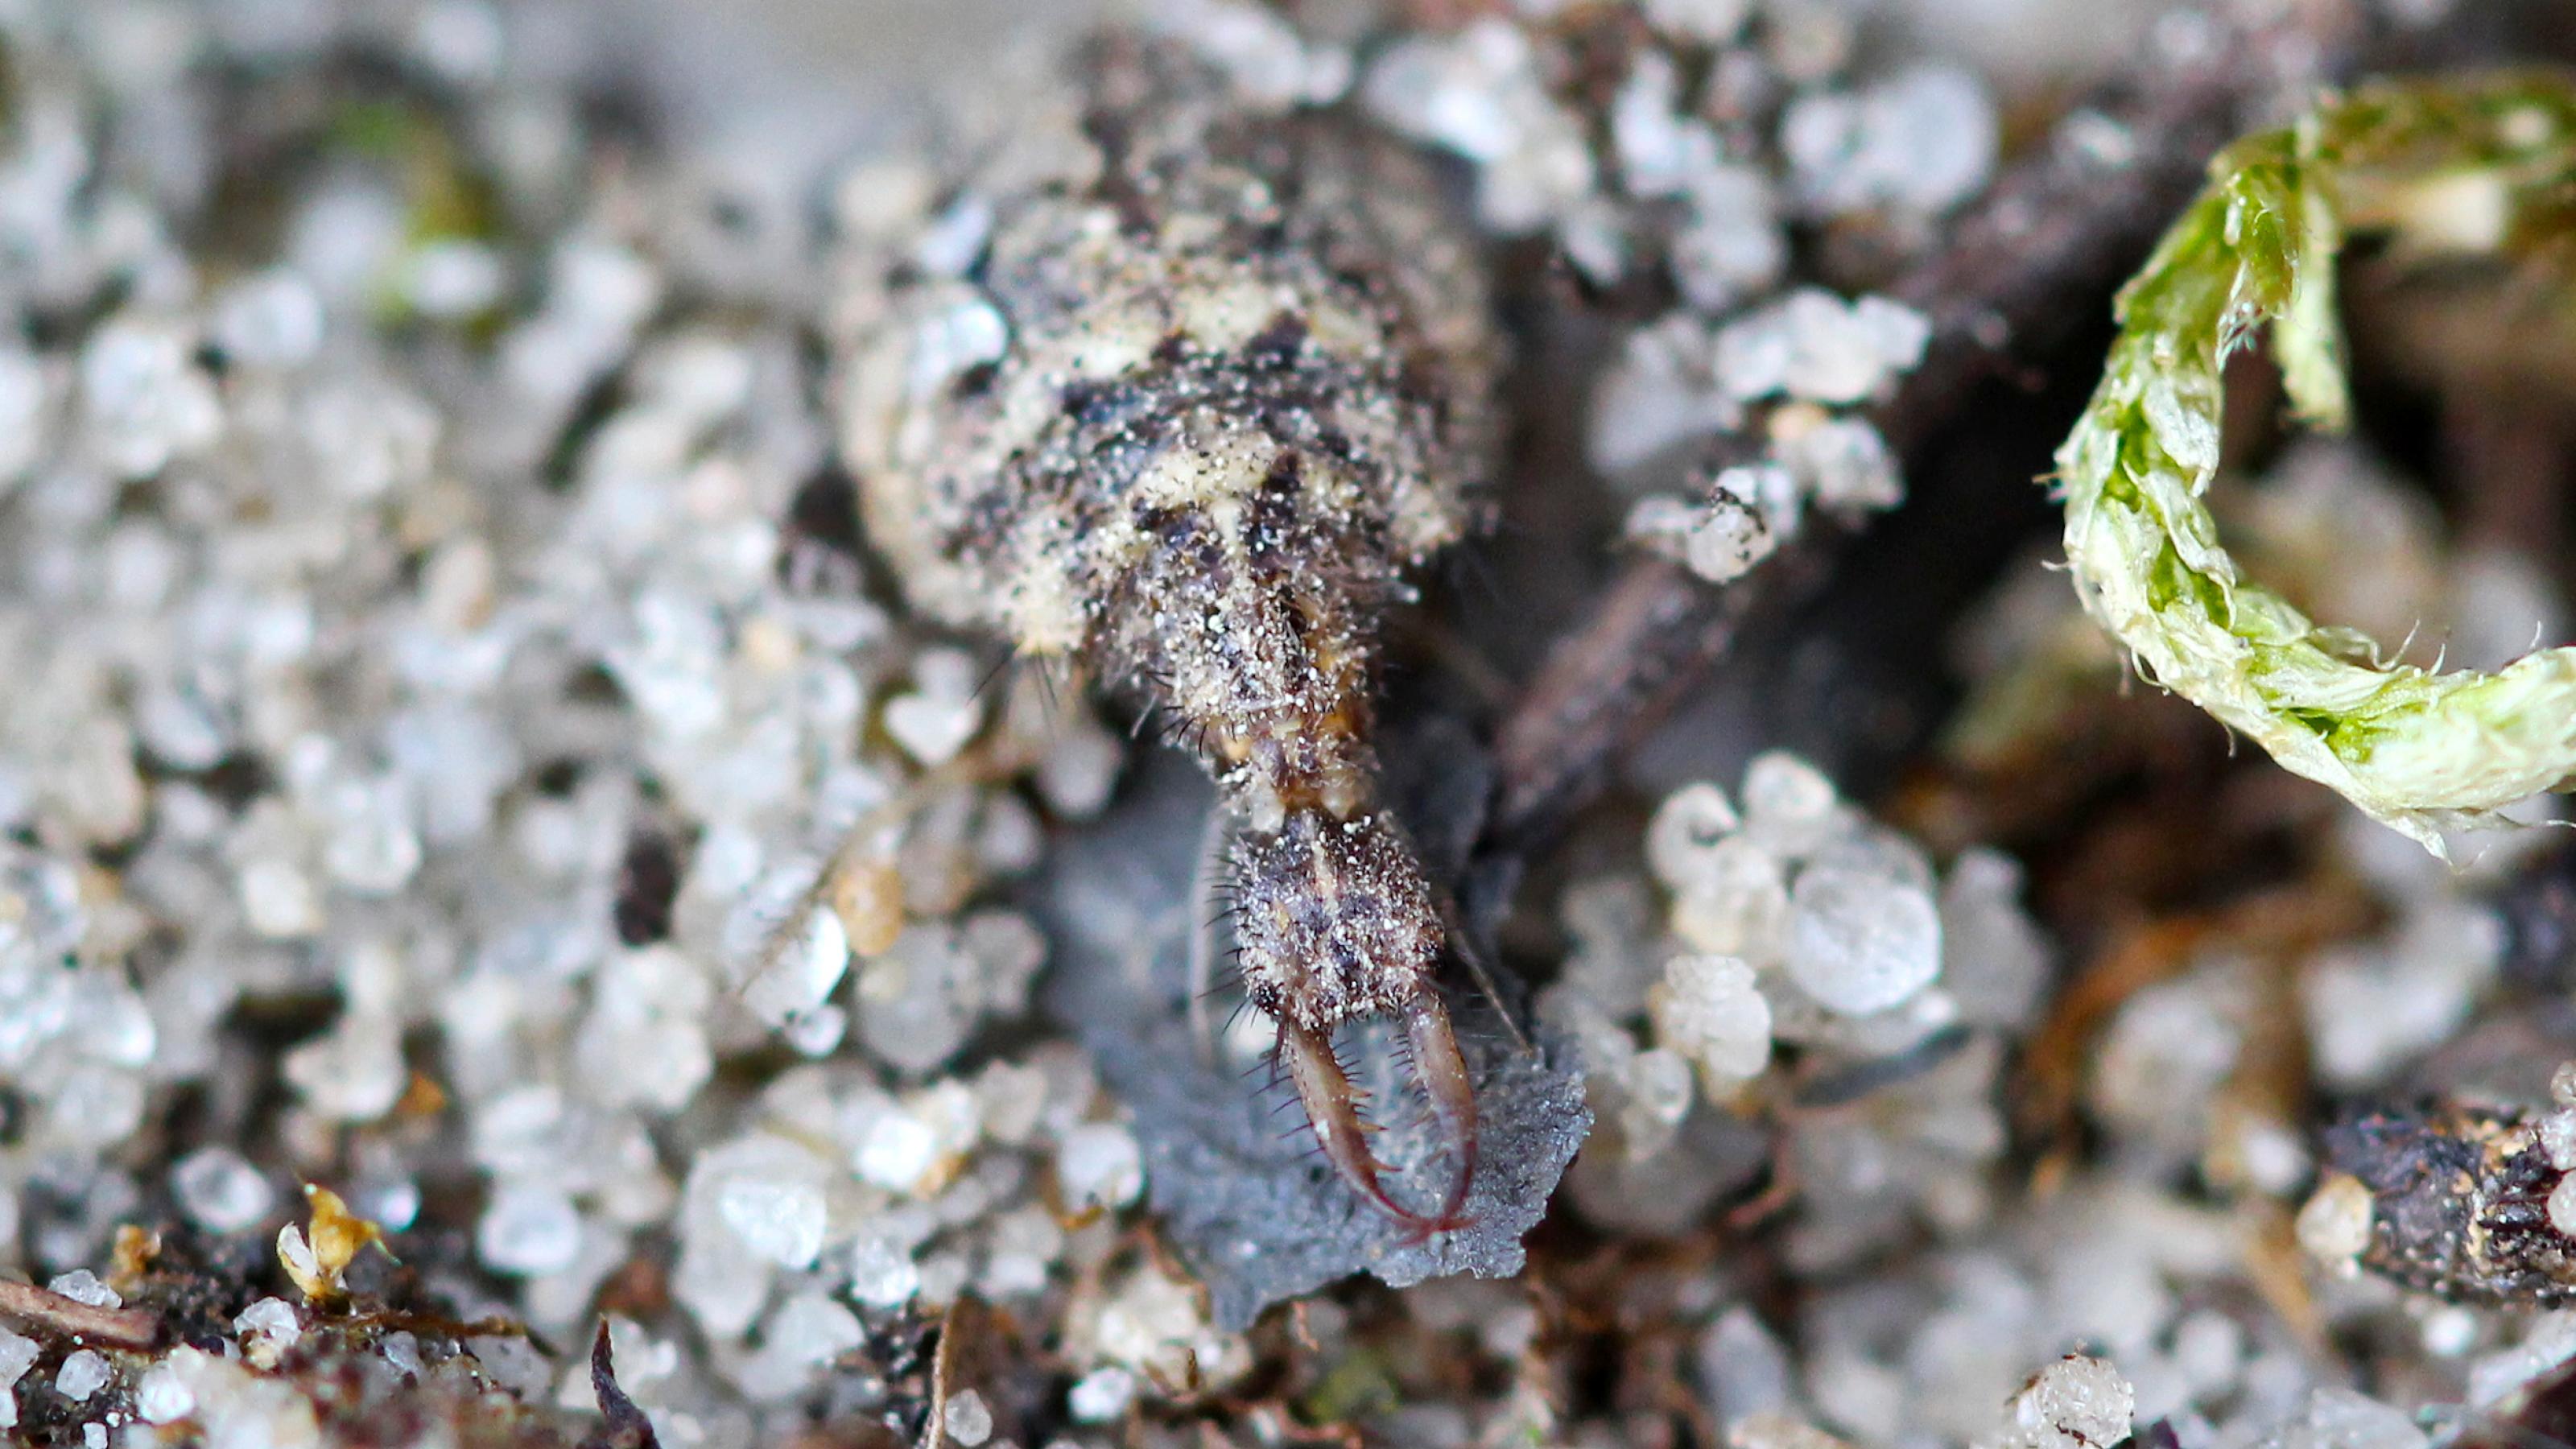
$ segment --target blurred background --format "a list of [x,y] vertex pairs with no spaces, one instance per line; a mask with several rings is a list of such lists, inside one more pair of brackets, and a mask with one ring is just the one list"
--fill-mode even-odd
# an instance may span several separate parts
[[[697,0],[697,8],[718,12],[730,10],[756,41],[829,69],[872,80],[895,81],[914,71],[955,71],[1018,28],[1057,26],[1099,8],[1102,0],[711,0]],[[691,0],[660,0],[687,7]]]
[[[1054,25],[1113,4],[1116,0],[720,0],[699,0],[704,9],[728,12],[769,40],[816,61],[857,74],[888,74],[919,59],[961,63],[1013,27]],[[1845,8],[1913,12],[1921,23],[1983,48],[2042,60],[2051,55],[2115,55],[2144,17],[2171,6],[2162,0],[1850,0]]]
[[[713,41],[795,58],[819,74],[881,92],[902,90],[922,80],[959,73],[1018,32],[1056,28],[1121,5],[1121,0],[599,0],[607,7],[674,9],[684,27],[701,30]],[[1938,47],[1973,53],[1985,66],[2026,73],[2091,69],[2130,52],[2143,25],[2158,11],[2174,8],[2172,0],[1816,0],[1820,6],[1901,14]],[[2242,1],[2219,8],[2285,8],[2289,0]],[[2419,0],[2424,7],[2437,7],[2443,0]]]

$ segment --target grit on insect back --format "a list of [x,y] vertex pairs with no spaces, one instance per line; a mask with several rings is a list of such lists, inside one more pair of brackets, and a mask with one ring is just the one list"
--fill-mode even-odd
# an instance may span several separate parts
[[[1140,692],[1215,777],[1234,841],[1225,859],[1240,967],[1250,1003],[1278,1024],[1277,1065],[1303,1102],[1325,1159],[1356,1192],[1422,1236],[1459,1226],[1477,1156],[1474,1088],[1432,976],[1448,944],[1438,897],[1405,833],[1382,805],[1371,728],[1377,621],[1411,594],[1404,574],[1468,530],[1467,484],[1483,468],[1496,350],[1477,257],[1421,158],[1337,111],[1251,108],[1226,78],[1177,44],[1116,30],[1091,38],[960,177],[927,185],[919,226],[865,240],[844,300],[841,424],[867,530],[923,614],[1004,634],[1025,658],[1069,661]],[[1410,1206],[1391,1193],[1333,1034],[1369,1016],[1397,1021],[1455,1169],[1435,1207]]]

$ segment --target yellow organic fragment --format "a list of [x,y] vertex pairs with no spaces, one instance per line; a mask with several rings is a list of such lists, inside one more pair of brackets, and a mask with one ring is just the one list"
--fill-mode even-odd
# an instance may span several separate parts
[[281,1264],[308,1301],[329,1302],[344,1296],[343,1274],[362,1249],[372,1243],[384,1252],[380,1225],[350,1212],[342,1198],[330,1190],[310,1183],[303,1188],[312,1212],[310,1234],[291,1223],[282,1228],[277,1241]]

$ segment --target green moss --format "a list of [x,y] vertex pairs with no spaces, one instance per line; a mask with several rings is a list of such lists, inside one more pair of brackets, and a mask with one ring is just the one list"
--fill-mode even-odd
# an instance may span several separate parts
[[1308,1424],[1319,1425],[1346,1423],[1390,1413],[1401,1405],[1401,1388],[1383,1357],[1365,1350],[1352,1353],[1335,1362],[1310,1392],[1299,1402],[1299,1412]]
[[2335,306],[2334,261],[2347,231],[2393,232],[2425,255],[2460,245],[2438,203],[2410,215],[2406,201],[2434,185],[2493,184],[2509,223],[2490,242],[2532,278],[2552,279],[2576,297],[2569,256],[2576,253],[2576,86],[2560,75],[2522,73],[2376,86],[2328,102],[2290,126],[2240,140],[2213,161],[2211,186],[2175,223],[2119,301],[2120,329],[2094,400],[2058,455],[2069,563],[2085,606],[2129,648],[2144,672],[2255,740],[2287,768],[2335,787],[2366,812],[2440,851],[2439,828],[2576,781],[2576,650],[2547,651],[2499,675],[2431,673],[2377,662],[2345,632],[2316,624],[2215,552],[2205,493],[2217,467],[2224,359],[2267,324],[2291,402],[2311,426],[2338,427],[2348,411]]

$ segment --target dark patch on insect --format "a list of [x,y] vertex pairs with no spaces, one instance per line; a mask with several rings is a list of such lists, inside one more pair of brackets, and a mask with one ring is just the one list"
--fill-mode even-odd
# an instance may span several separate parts
[[1244,352],[1247,360],[1257,366],[1280,367],[1292,362],[1303,350],[1309,335],[1309,326],[1303,318],[1292,310],[1283,309],[1245,344]]
[[1060,394],[1060,406],[1065,417],[1084,427],[1097,427],[1107,424],[1114,415],[1114,406],[1124,389],[1119,383],[1099,380],[1076,380],[1065,385]]
[[2438,1099],[2413,1109],[2375,1106],[2354,1112],[2323,1134],[2328,1165],[2359,1180],[2372,1196],[2371,1240],[2362,1257],[2363,1265],[2409,1287],[2455,1301],[2553,1308],[2576,1302],[2576,1242],[2552,1227],[2547,1200],[2565,1174],[2552,1164],[2539,1143],[2538,1119],[2514,1108]]
[[1299,518],[1302,459],[1293,451],[1282,454],[1250,501],[1254,526],[1249,530],[1254,564],[1265,569],[1277,569],[1286,562],[1286,541],[1292,537]]

